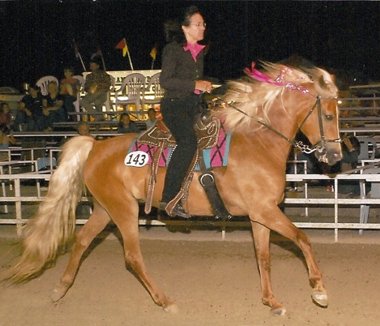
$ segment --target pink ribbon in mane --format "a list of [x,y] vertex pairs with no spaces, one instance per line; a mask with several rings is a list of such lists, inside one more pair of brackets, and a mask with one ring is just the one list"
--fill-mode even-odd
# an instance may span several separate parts
[[255,68],[256,63],[254,62],[253,61],[250,68],[245,68],[244,71],[248,76],[258,81],[259,81],[277,86],[281,87],[285,87],[292,90],[297,90],[305,94],[306,94],[310,93],[308,89],[304,87],[299,85],[295,85],[294,83],[288,82],[285,81],[285,76],[289,70],[289,68],[285,67],[281,70],[280,74],[274,80],[268,75],[260,71]]

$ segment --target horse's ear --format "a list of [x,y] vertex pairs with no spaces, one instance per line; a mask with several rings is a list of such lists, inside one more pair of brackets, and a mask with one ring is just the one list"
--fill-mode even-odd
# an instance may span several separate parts
[[336,92],[337,90],[335,83],[334,84],[335,77],[334,75],[330,75],[326,76],[326,74],[321,74],[318,79],[318,84],[321,90],[324,90],[330,92]]
[[327,83],[323,75],[321,75],[320,77],[319,75],[318,83],[320,87],[320,88],[325,89],[327,88]]

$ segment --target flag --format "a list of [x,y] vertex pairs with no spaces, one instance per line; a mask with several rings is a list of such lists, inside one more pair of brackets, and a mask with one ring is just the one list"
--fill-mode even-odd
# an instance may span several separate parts
[[122,49],[122,54],[124,58],[128,52],[129,52],[126,40],[124,37],[116,46],[115,48],[118,49]]
[[150,53],[151,58],[152,56],[152,60],[156,60],[157,53],[157,49],[155,45],[151,50]]

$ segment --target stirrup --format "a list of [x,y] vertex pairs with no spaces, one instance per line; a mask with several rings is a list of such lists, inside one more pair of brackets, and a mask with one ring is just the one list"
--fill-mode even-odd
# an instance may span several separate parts
[[172,218],[175,217],[180,217],[186,219],[188,219],[192,216],[188,214],[187,214],[181,204],[182,203],[178,203],[171,211],[171,212],[167,210],[168,203],[164,202],[160,202],[159,207],[159,211],[164,212],[162,211],[166,212],[167,215]]

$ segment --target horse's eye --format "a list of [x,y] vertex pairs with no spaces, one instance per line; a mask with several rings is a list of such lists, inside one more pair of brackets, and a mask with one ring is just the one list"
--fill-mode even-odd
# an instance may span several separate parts
[[326,114],[325,117],[326,120],[330,121],[334,119],[334,115],[332,115]]

